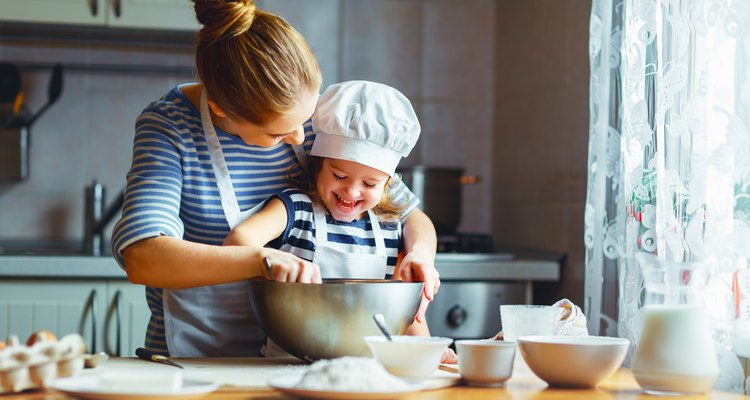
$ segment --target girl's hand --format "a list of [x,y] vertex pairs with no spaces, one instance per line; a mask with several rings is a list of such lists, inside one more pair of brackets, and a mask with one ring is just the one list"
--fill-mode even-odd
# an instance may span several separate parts
[[400,279],[406,282],[424,282],[424,287],[422,296],[423,298],[416,316],[417,322],[424,322],[427,307],[437,293],[440,286],[439,274],[434,265],[434,252],[430,254],[421,254],[415,251],[412,251],[404,256],[399,267]]
[[265,266],[261,268],[262,274],[265,278],[281,282],[314,283],[322,283],[319,267],[314,264],[289,253],[272,249],[266,249],[261,253],[261,258],[267,258],[270,264],[270,271]]

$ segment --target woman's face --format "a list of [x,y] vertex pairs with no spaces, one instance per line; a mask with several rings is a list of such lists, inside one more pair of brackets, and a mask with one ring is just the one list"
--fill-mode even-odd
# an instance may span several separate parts
[[296,107],[289,113],[283,115],[263,125],[257,125],[249,121],[232,119],[218,109],[214,104],[211,108],[214,113],[213,122],[223,130],[239,137],[247,144],[268,147],[284,142],[290,144],[301,144],[305,137],[302,124],[311,117],[315,109],[318,97],[318,93],[306,92],[301,95]]
[[359,218],[368,210],[376,206],[380,201],[384,193],[384,189],[389,177],[385,172],[351,161],[328,158],[324,158],[316,180],[318,194],[331,215],[338,221],[349,222]]

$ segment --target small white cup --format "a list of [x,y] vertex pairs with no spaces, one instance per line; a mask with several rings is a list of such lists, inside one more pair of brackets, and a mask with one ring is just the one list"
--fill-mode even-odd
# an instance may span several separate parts
[[505,341],[517,341],[517,337],[531,335],[553,335],[557,321],[559,320],[563,311],[561,307],[538,305],[500,305],[500,316],[503,333]]
[[[500,316],[504,340],[515,344],[520,336],[543,336],[554,335],[556,324],[564,310],[560,307],[541,305],[530,305],[523,304],[519,305],[500,305]],[[528,375],[533,374],[523,358],[518,356],[514,364],[514,373],[518,375]]]
[[456,346],[460,375],[468,384],[473,386],[494,387],[502,386],[506,380],[511,377],[516,351],[516,343],[494,340],[456,340]]

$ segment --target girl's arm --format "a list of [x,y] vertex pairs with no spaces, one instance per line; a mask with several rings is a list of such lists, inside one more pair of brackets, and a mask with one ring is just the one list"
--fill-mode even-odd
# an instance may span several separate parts
[[224,246],[248,246],[264,254],[260,255],[261,263],[263,257],[267,257],[271,266],[271,277],[263,266],[262,270],[264,277],[285,282],[321,283],[320,269],[315,265],[296,256],[286,252],[265,248],[263,247],[284,233],[288,224],[288,215],[286,206],[280,198],[273,197],[264,208],[241,223],[228,235],[224,242]]
[[263,209],[259,211],[241,223],[233,229],[224,241],[225,246],[237,245],[262,247],[281,235],[284,231],[287,225],[287,211],[285,206],[279,198],[272,198]]

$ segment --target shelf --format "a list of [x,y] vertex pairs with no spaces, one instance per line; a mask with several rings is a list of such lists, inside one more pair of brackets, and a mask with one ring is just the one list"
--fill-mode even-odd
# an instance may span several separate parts
[[[179,66],[143,65],[111,64],[94,64],[72,63],[61,63],[66,72],[73,72],[96,73],[126,75],[151,75],[175,77],[195,77],[197,74],[193,67]],[[13,62],[21,71],[44,71],[51,70],[56,63],[29,62]]]
[[191,50],[194,46],[195,32],[151,29],[137,29],[55,24],[46,24],[11,22],[0,22],[0,40],[10,40],[28,42],[37,42],[86,45],[139,47],[180,49]]

